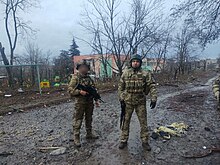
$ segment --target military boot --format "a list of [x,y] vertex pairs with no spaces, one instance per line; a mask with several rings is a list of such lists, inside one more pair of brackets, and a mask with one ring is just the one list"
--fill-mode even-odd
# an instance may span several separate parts
[[123,149],[127,146],[127,142],[120,142],[119,147],[119,149]]
[[143,142],[142,145],[145,150],[150,151],[151,151],[151,148],[148,142]]
[[99,137],[99,136],[95,134],[90,130],[88,130],[86,135],[86,139],[98,139]]
[[75,135],[74,138],[74,143],[76,147],[81,147],[80,138],[80,136],[79,135]]

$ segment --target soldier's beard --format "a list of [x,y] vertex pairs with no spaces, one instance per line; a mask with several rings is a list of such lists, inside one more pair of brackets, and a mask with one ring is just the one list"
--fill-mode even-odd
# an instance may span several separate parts
[[135,70],[139,70],[141,67],[141,65],[136,65],[134,66],[130,66]]

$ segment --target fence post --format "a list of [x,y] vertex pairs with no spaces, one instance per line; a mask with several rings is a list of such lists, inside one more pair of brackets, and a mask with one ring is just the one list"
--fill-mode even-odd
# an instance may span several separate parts
[[37,69],[37,76],[39,88],[40,96],[42,93],[40,82],[40,76],[39,69],[39,65],[36,65]]

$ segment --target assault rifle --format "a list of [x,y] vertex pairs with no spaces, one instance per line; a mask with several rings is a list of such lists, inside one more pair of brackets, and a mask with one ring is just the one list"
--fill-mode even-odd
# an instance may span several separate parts
[[99,100],[104,103],[104,102],[101,98],[100,94],[97,92],[96,88],[95,88],[91,86],[86,86],[79,84],[76,86],[76,89],[82,90],[87,92],[89,94],[86,96],[92,96],[93,97],[95,101]]
[[125,110],[126,106],[125,101],[120,101],[121,106],[121,110],[120,123],[120,127],[122,130],[124,122],[125,118]]

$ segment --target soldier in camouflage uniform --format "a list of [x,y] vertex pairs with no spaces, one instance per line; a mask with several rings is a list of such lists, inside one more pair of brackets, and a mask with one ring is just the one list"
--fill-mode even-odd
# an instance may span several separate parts
[[218,102],[218,110],[220,110],[220,103],[219,100],[220,102],[219,98],[220,100],[219,95],[219,91],[220,85],[219,87],[220,83],[220,76],[214,81],[213,85],[213,89],[214,95]]
[[140,55],[135,54],[131,57],[130,62],[130,67],[124,71],[120,79],[119,84],[118,90],[120,101],[124,101],[125,105],[126,105],[125,112],[125,117],[123,125],[121,129],[122,129],[120,140],[119,149],[122,149],[126,147],[129,136],[129,127],[132,114],[135,109],[135,111],[139,120],[140,125],[141,129],[140,136],[142,141],[142,145],[144,149],[145,149],[149,151],[152,149],[148,143],[148,133],[147,122],[146,101],[146,97],[150,92],[151,100],[151,109],[155,108],[157,100],[157,92],[155,83],[151,73],[143,70],[141,69],[142,59]]
[[[72,77],[68,87],[68,90],[71,96],[75,98],[75,113],[73,117],[74,123],[73,121],[74,138],[74,142],[77,147],[81,147],[80,138],[80,130],[84,116],[85,116],[85,123],[87,135],[86,136],[87,139],[97,139],[98,137],[99,136],[93,134],[92,131],[92,118],[94,106],[93,101],[94,103],[94,100],[87,92],[82,90],[76,89],[76,86],[79,84],[86,86],[94,86],[94,82],[88,74],[89,69],[90,71],[90,65],[85,61],[81,61],[83,62],[78,63],[76,68],[78,71],[78,73],[74,74]],[[98,105],[98,103],[96,100],[96,105]]]

